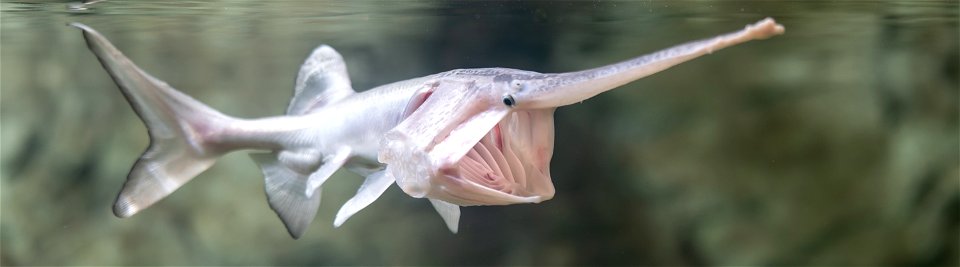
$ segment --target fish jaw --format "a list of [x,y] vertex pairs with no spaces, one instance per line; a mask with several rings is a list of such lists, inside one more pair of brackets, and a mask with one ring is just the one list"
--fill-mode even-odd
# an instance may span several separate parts
[[554,190],[549,173],[549,161],[552,154],[553,138],[552,109],[529,112],[513,110],[500,102],[501,92],[496,86],[477,87],[473,82],[457,82],[445,81],[437,83],[425,94],[429,96],[412,105],[415,109],[406,119],[384,136],[379,161],[387,164],[386,171],[397,177],[397,183],[402,190],[413,197],[437,199],[462,206],[485,205],[504,205],[520,203],[536,203],[553,198]]

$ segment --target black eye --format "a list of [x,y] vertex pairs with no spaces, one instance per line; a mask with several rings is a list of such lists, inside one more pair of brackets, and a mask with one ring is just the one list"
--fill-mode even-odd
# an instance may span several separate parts
[[503,104],[504,104],[509,107],[513,107],[516,104],[514,99],[512,95],[506,94],[508,95],[504,95],[502,99]]

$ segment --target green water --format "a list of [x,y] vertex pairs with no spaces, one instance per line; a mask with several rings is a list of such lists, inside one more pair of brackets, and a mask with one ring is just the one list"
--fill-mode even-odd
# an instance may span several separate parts
[[[0,1],[0,176],[0,265],[661,265],[959,265],[960,181],[958,1],[572,1],[550,2],[288,1],[106,1],[73,11],[65,1]],[[788,28],[784,36],[725,49],[556,112],[556,149],[551,170],[557,194],[542,204],[464,208],[459,234],[450,234],[426,200],[411,198],[395,187],[340,228],[331,226],[336,209],[354,193],[362,178],[344,170],[327,182],[319,214],[303,238],[293,241],[265,202],[261,172],[244,153],[230,154],[167,199],[133,217],[119,220],[109,211],[131,165],[148,144],[145,130],[104,70],[87,49],[79,31],[64,24],[79,21],[97,29],[146,71],[227,114],[242,117],[278,115],[285,109],[299,65],[313,47],[326,42],[344,54],[355,88],[362,91],[377,85],[458,68],[505,67],[550,72],[578,70],[622,60],[682,42],[735,30],[769,15]]]

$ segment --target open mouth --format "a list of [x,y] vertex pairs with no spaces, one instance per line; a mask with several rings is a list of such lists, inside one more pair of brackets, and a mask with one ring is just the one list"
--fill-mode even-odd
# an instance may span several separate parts
[[[497,124],[458,161],[454,168],[440,169],[441,179],[449,179],[451,184],[460,185],[459,187],[448,186],[442,189],[452,197],[457,198],[465,205],[501,205],[517,203],[535,203],[550,199],[553,195],[553,188],[549,173],[549,162],[552,152],[552,120],[549,127],[550,134],[535,133],[531,131],[542,131],[546,129],[533,129],[530,119],[552,119],[552,114],[547,118],[538,118],[525,111],[510,112],[501,122]],[[532,140],[533,137],[550,140]],[[550,141],[547,146],[544,141]]]
[[470,85],[461,84],[457,86],[440,86],[412,105],[415,110],[402,122],[385,136],[383,150],[380,154],[380,161],[387,164],[387,171],[397,179],[397,183],[408,195],[441,200],[462,206],[483,205],[503,205],[519,203],[536,203],[552,198],[554,190],[549,171],[549,162],[552,155],[553,141],[553,109],[533,110],[512,110],[497,104],[498,99],[485,97],[483,89],[470,88]]
[[[523,169],[515,153],[503,144],[503,137],[499,123],[459,161],[456,169],[461,178],[487,188],[508,194],[527,195],[521,186],[525,183]],[[515,174],[513,169],[518,169]]]

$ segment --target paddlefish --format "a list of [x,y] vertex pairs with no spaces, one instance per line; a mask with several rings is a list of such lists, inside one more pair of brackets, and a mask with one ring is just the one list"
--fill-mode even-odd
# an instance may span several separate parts
[[354,91],[343,57],[330,46],[321,45],[312,51],[297,74],[292,98],[284,115],[247,119],[228,116],[179,91],[138,67],[103,36],[91,27],[78,23],[70,24],[82,30],[86,43],[146,127],[150,140],[149,146],[132,167],[113,207],[113,213],[120,218],[132,216],[161,200],[209,168],[225,153],[245,150],[260,168],[265,179],[265,193],[270,206],[293,238],[300,238],[314,219],[320,203],[323,185],[338,169],[345,168],[365,178],[354,196],[345,202],[336,215],[333,223],[337,228],[349,218],[372,203],[394,184],[411,197],[428,199],[452,233],[458,231],[461,206],[537,203],[553,198],[555,191],[550,172],[554,143],[553,114],[556,108],[580,102],[617,87],[726,47],[783,34],[784,27],[767,18],[738,31],[678,45],[621,62],[585,70],[561,73],[545,73],[505,68],[459,69],[388,84],[360,92]]

